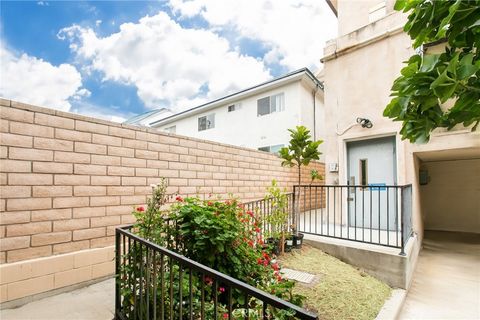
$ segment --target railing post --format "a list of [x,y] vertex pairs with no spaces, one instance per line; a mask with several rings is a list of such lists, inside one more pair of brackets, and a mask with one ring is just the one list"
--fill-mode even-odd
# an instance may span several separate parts
[[297,216],[296,194],[296,187],[294,184],[293,188],[292,213],[292,225],[294,225],[295,229],[295,234],[298,234],[298,229],[296,224]]
[[118,229],[116,229],[115,232],[115,306],[114,319],[118,319],[117,315],[121,307],[120,294],[120,278],[119,280],[120,272],[120,257],[121,253],[120,246],[120,233]]
[[404,256],[406,256],[405,250],[405,240],[404,221],[405,199],[404,198],[405,194],[404,193],[405,188],[403,185],[401,188],[401,211],[400,215],[401,223],[401,250],[399,254],[399,255]]

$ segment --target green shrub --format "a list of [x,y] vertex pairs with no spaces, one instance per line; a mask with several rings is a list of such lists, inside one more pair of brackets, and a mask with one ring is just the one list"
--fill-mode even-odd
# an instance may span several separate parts
[[[164,210],[163,206],[168,200],[166,193],[166,181],[162,180],[160,184],[154,188],[152,198],[148,199],[147,207],[135,207],[134,214],[137,220],[133,230],[139,236],[211,268],[298,305],[302,304],[303,296],[293,294],[294,282],[282,278],[279,272],[279,266],[268,253],[262,239],[261,220],[251,211],[245,211],[242,205],[235,199],[220,200],[216,199],[202,200],[196,197],[182,198],[178,196],[168,210]],[[132,261],[122,265],[120,281],[122,285],[123,309],[127,318],[147,318],[147,309],[150,316],[155,312],[163,312],[166,317],[177,318],[180,306],[185,310],[184,317],[192,308],[194,318],[199,318],[201,308],[202,294],[204,301],[204,312],[207,319],[213,318],[214,294],[217,290],[217,311],[219,319],[227,315],[227,299],[231,293],[234,312],[232,319],[243,318],[246,303],[251,319],[261,319],[262,305],[254,297],[245,302],[245,295],[236,289],[229,289],[225,283],[216,283],[207,275],[181,268],[177,261],[150,251],[146,253],[138,246],[133,245],[128,249],[123,261]],[[279,310],[269,307],[267,311],[271,319],[291,319],[291,311]],[[143,296],[138,295],[143,289]],[[155,306],[153,299],[157,302]]]

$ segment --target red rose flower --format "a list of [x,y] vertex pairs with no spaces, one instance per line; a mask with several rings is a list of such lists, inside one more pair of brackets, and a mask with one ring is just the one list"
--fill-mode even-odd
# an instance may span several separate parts
[[223,319],[228,319],[229,317],[228,313],[223,313]]
[[212,285],[213,283],[213,279],[207,276],[206,278],[205,276],[205,283],[208,285]]
[[175,199],[177,200],[175,201],[182,202],[185,200],[180,196],[177,196]]
[[142,206],[140,206],[136,208],[136,211],[140,212],[144,212],[145,210],[146,209]]
[[208,206],[213,206],[213,202],[209,201],[207,203]]

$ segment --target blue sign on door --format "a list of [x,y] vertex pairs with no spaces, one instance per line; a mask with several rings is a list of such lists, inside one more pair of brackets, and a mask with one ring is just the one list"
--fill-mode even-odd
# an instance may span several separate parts
[[384,191],[388,188],[386,188],[386,183],[371,183],[373,184],[369,184],[371,192],[372,191]]

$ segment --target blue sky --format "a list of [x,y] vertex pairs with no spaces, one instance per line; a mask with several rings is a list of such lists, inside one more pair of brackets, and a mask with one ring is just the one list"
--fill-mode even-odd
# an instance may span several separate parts
[[194,0],[166,0],[157,1],[2,1],[0,26],[1,58],[0,96],[11,99],[118,121],[155,108],[166,107],[180,111],[305,66],[314,70],[320,67],[319,62],[325,41],[335,36],[336,20],[324,2],[316,0],[271,1],[267,0],[234,1]]

